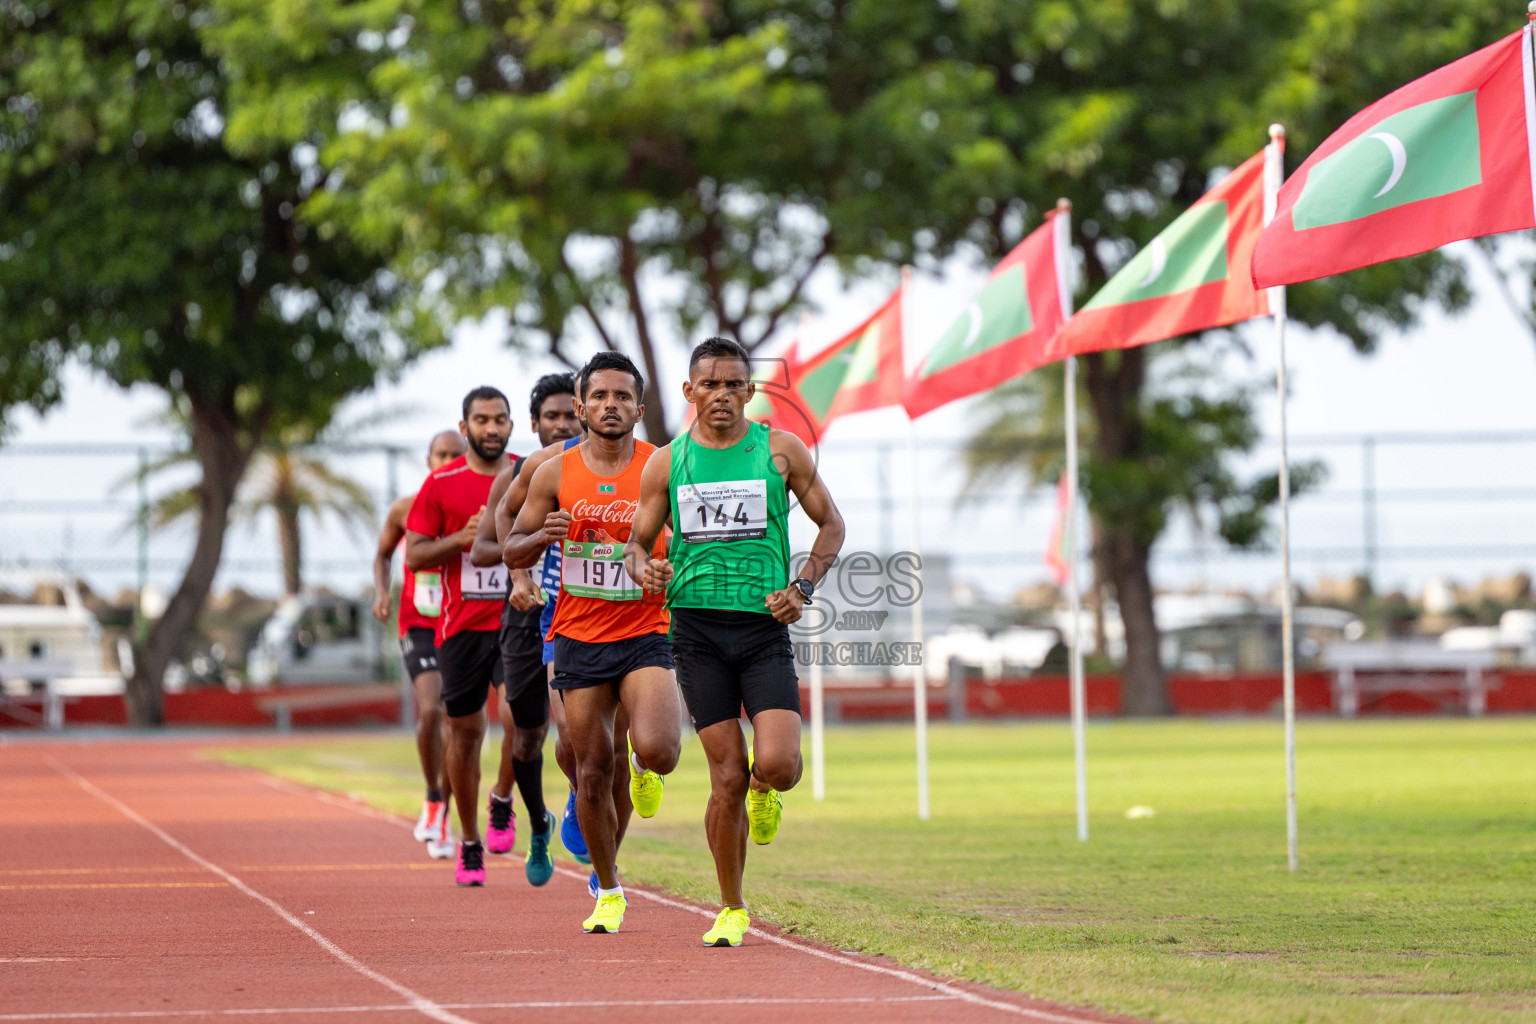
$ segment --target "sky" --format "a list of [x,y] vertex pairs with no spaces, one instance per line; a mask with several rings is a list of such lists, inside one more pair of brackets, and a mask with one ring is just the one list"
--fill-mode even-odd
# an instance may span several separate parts
[[[1418,590],[1435,577],[1465,580],[1536,568],[1536,405],[1536,340],[1498,297],[1485,270],[1472,261],[1475,306],[1455,319],[1431,312],[1415,330],[1385,337],[1376,356],[1359,357],[1335,334],[1288,329],[1292,458],[1323,458],[1330,472],[1322,492],[1296,500],[1292,537],[1300,583],[1359,573],[1364,560],[1365,515],[1360,499],[1364,454],[1356,434],[1530,432],[1531,440],[1402,445],[1384,438],[1376,445],[1378,588]],[[153,389],[121,390],[78,366],[67,373],[65,403],[42,418],[24,412],[0,460],[0,562],[65,565],[108,593],[132,582],[129,492],[110,493],[111,482],[133,471],[132,457],[91,455],[102,441],[162,441],[166,433],[148,421],[163,405]],[[991,491],[982,502],[959,503],[962,480],[954,456],[975,408],[968,400],[938,410],[918,420],[919,543],[925,555],[952,554],[951,576],[996,601],[1047,578],[1041,553],[1053,518],[1051,489],[1016,486]],[[512,396],[516,424],[511,450],[525,453],[535,445],[524,414],[528,389],[539,374],[563,367],[506,349],[494,325],[470,324],[457,330],[452,345],[422,357],[399,380],[351,403],[354,415],[389,409],[388,426],[358,440],[392,442],[423,452],[432,432],[456,424],[461,395],[474,385],[495,384]],[[830,428],[820,453],[826,477],[850,524],[847,550],[887,551],[912,546],[908,497],[907,420],[899,410],[880,410],[841,419]],[[1233,557],[1181,520],[1156,550],[1154,578],[1163,587],[1268,590],[1280,579],[1275,552]],[[907,302],[908,363],[913,366],[984,282],[986,272],[977,262],[956,257],[938,274],[915,274]],[[1240,330],[1252,357],[1228,343],[1199,348],[1200,357],[1217,359],[1223,373],[1267,388],[1258,409],[1267,444],[1244,464],[1255,471],[1276,465],[1279,405],[1274,396],[1275,344],[1273,323],[1262,320]],[[809,293],[821,311],[804,329],[808,349],[825,345],[868,315],[895,286],[895,276],[847,288],[829,271],[815,278]],[[306,541],[312,581],[351,592],[366,585],[374,538],[329,524],[311,530]],[[274,527],[261,523],[233,531],[217,588],[238,584],[266,594],[277,591]],[[154,582],[169,587],[192,542],[190,530],[158,536],[151,546]],[[661,354],[670,418],[679,420],[687,349],[674,343]],[[341,466],[387,498],[389,472],[382,456],[360,454]],[[414,489],[425,469],[414,457],[395,466],[399,489]],[[37,444],[70,444],[73,454],[26,452]],[[791,540],[810,538],[803,521]]]

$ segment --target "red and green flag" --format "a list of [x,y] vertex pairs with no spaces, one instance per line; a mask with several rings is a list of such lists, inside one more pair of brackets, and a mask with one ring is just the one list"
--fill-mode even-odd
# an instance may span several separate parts
[[1456,240],[1536,227],[1532,150],[1536,141],[1530,25],[1522,30],[1412,82],[1361,111],[1323,142],[1279,191],[1275,218],[1263,233],[1253,257],[1252,278],[1257,286],[1269,287],[1309,280],[1427,251]]
[[1062,329],[1050,346],[1053,361],[1078,353],[1128,348],[1265,315],[1270,311],[1265,294],[1253,286],[1248,270],[1254,246],[1263,227],[1263,151],[1241,164],[1128,261]]
[[804,360],[792,358],[788,367],[790,392],[786,399],[793,407],[782,414],[807,421],[818,437],[832,420],[843,415],[899,404],[903,379],[902,330],[901,308],[903,291],[901,286],[866,320],[837,341]]
[[985,286],[930,351],[906,382],[901,401],[910,417],[914,419],[949,402],[985,391],[1048,363],[1046,345],[1062,326],[1070,306],[1066,269],[1069,252],[1069,210],[1059,208],[1048,213],[1045,222],[1012,250],[993,270]]

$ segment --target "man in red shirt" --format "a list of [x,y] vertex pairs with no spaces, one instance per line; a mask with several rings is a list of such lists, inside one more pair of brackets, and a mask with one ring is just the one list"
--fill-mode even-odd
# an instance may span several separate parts
[[460,840],[454,878],[459,885],[484,885],[484,852],[477,823],[481,750],[487,726],[485,709],[490,688],[500,685],[502,673],[498,636],[508,581],[505,566],[474,567],[469,553],[495,477],[509,462],[506,446],[511,431],[510,406],[504,394],[493,387],[477,387],[464,397],[460,427],[470,450],[428,476],[417,495],[406,520],[406,568],[415,573],[440,567],[444,597],[437,627],[438,660],[449,733],[444,762],[460,824]]
[[[426,799],[414,833],[417,840],[426,843],[431,857],[446,858],[454,855],[444,794],[443,752],[445,728],[441,696],[442,684],[437,662],[436,628],[441,606],[440,574],[434,571],[419,573],[405,571],[397,618],[403,662],[413,687],[416,707],[418,755],[426,782]],[[379,541],[374,566],[376,594],[373,613],[381,623],[389,617],[390,574],[394,551],[403,544],[406,518],[414,498],[404,496],[391,504]],[[431,473],[465,453],[463,435],[447,429],[432,437],[426,462]]]

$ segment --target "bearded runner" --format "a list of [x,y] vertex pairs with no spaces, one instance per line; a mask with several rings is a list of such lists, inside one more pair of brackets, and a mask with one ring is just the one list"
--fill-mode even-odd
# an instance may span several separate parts
[[457,885],[478,886],[485,884],[484,856],[477,816],[481,750],[487,725],[485,707],[490,688],[503,682],[497,639],[507,586],[504,567],[479,568],[470,562],[470,551],[496,475],[509,464],[506,446],[510,431],[510,409],[504,394],[493,387],[478,387],[464,396],[461,428],[470,449],[429,476],[415,498],[406,521],[406,567],[413,572],[440,570],[443,582],[443,605],[437,629],[443,701],[449,724],[445,763],[461,828],[455,875]]
[[[578,376],[578,413],[587,425],[587,440],[536,469],[504,550],[509,565],[525,569],[537,563],[550,543],[561,545],[560,595],[549,636],[555,646],[553,686],[563,702],[577,764],[577,813],[598,884],[594,911],[582,924],[587,933],[613,933],[621,927],[627,904],[616,870],[618,812],[613,795],[615,768],[615,716],[621,703],[628,713],[630,794],[636,811],[648,818],[659,808],[663,776],[675,767],[680,750],[680,715],[664,600],[644,593],[626,569],[622,553],[631,531],[644,465],[654,446],[634,439],[633,430],[643,412],[643,379],[634,364],[622,354],[603,351],[585,365]],[[665,553],[660,540],[653,537],[654,555]]]
[[[711,787],[705,822],[723,902],[714,926],[702,936],[704,946],[739,947],[750,924],[742,886],[748,833],[759,846],[773,841],[783,813],[780,792],[792,788],[801,777],[799,689],[788,625],[797,620],[842,546],[844,523],[804,443],[792,434],[747,420],[743,411],[754,396],[746,350],[732,340],[712,337],[693,349],[684,395],[698,413],[688,431],[654,454],[646,465],[635,526],[625,552],[632,575],[640,576],[648,593],[667,594],[679,685],[709,762]],[[801,575],[791,580],[786,530],[790,492],[819,531]],[[674,533],[668,558],[656,557],[652,551],[669,519]],[[743,708],[753,727],[753,746],[748,750],[739,721]]]
[[[416,710],[416,745],[426,787],[423,809],[414,830],[415,840],[426,843],[428,855],[436,860],[454,856],[454,846],[449,828],[443,756],[446,724],[442,709],[441,686],[435,633],[442,600],[441,573],[435,570],[418,573],[406,569],[404,574],[397,616],[401,653],[407,676],[411,681]],[[375,600],[372,614],[381,622],[388,621],[391,571],[394,551],[404,544],[406,519],[414,498],[402,497],[391,505],[380,536],[374,563]],[[465,452],[464,438],[456,431],[442,431],[431,439],[426,462],[430,474]]]

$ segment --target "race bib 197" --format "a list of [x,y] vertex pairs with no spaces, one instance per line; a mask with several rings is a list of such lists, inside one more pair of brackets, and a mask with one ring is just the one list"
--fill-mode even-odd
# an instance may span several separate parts
[[699,543],[761,539],[767,536],[767,481],[763,479],[681,484],[676,488],[678,520],[674,525],[686,543]]
[[427,617],[436,617],[441,613],[442,597],[442,581],[440,572],[418,572],[414,574],[413,604],[417,613]]
[[641,587],[629,576],[623,561],[624,545],[608,542],[586,542],[566,541],[562,546],[561,583],[565,591],[576,596],[615,601],[638,601],[641,597]]
[[462,598],[467,601],[503,600],[507,595],[508,579],[506,567],[500,563],[484,567],[477,567],[471,563],[469,552],[461,552],[460,580]]

